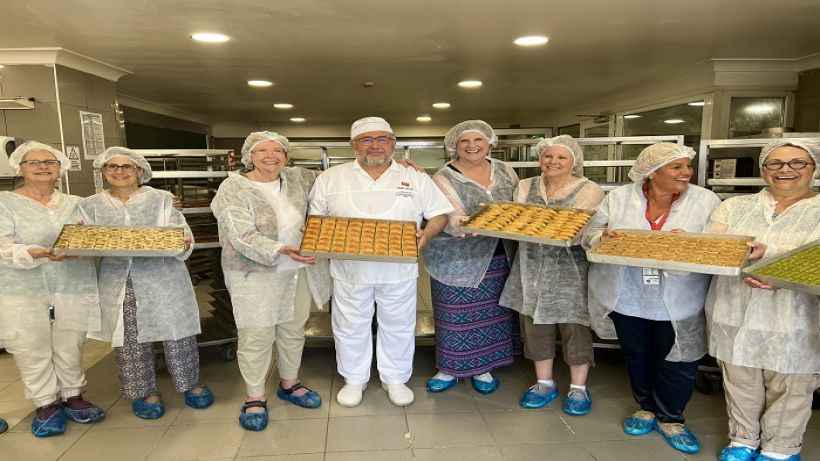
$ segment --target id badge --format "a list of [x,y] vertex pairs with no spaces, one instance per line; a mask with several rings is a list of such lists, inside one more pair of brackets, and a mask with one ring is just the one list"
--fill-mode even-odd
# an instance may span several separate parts
[[646,285],[660,285],[660,273],[658,269],[652,268],[642,268],[642,272],[643,282]]

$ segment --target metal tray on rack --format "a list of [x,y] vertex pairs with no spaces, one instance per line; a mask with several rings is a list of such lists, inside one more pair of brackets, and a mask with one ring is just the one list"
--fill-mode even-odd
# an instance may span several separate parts
[[[328,259],[381,262],[416,263],[419,256],[398,256],[367,254],[325,251],[307,250],[304,249],[304,236],[300,246],[300,254],[307,256],[313,256]],[[412,221],[390,220],[359,218],[340,217],[317,215],[311,215],[308,219],[315,216],[320,219],[330,218],[341,219],[346,219],[350,221],[369,222],[380,223],[378,222],[409,224],[415,228],[416,222]],[[416,245],[415,252],[418,255],[418,249]]]
[[108,248],[104,249],[96,248],[85,248],[64,246],[60,241],[66,232],[73,232],[94,229],[112,229],[119,230],[126,229],[139,231],[144,230],[153,230],[160,229],[166,232],[179,232],[179,238],[183,240],[184,234],[182,228],[143,226],[114,226],[92,225],[78,225],[68,224],[63,227],[60,235],[53,245],[53,250],[54,254],[65,254],[69,256],[98,256],[102,257],[106,256],[125,257],[171,257],[180,255],[185,251],[184,244],[184,239],[182,244],[179,248],[141,248],[137,249],[119,248]]
[[[744,274],[753,276],[758,279],[770,285],[781,288],[804,292],[820,296],[820,285],[807,284],[769,275],[765,275],[757,274],[756,272],[769,267],[769,266],[791,257],[797,254],[820,246],[820,239],[801,246],[772,258],[764,261],[760,261],[747,267],[743,271]],[[820,266],[816,266],[815,270],[820,271]]]
[[[696,263],[624,256],[596,253],[596,250],[609,238],[605,237],[602,241],[586,253],[588,262],[607,264],[612,264],[639,267],[654,268],[663,270],[692,272],[715,275],[736,276],[741,274],[742,268],[748,264],[748,253],[738,266],[724,266]],[[746,236],[726,234],[692,233],[676,233],[665,231],[654,231],[634,229],[615,229],[619,231],[637,234],[656,234],[670,235],[680,238],[710,238],[726,240],[740,240],[746,242],[754,240],[753,236]]]
[[[459,226],[459,230],[467,234],[473,234],[507,239],[539,244],[567,247],[573,246],[579,244],[580,237],[592,221],[596,212],[592,210],[551,205],[542,205],[509,201],[494,201],[478,209],[464,225]],[[554,239],[545,237],[531,236],[512,232],[498,231],[479,228],[469,226],[469,223],[476,217],[483,213],[486,209],[495,204],[510,204],[518,206],[527,207],[547,208],[559,211],[562,210],[571,210],[580,213],[582,212],[590,216],[588,221],[577,231],[572,239],[564,240]]]

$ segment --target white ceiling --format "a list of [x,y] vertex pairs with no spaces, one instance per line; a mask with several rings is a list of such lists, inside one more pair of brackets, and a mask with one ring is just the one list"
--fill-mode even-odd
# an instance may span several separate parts
[[[560,2],[541,0],[327,0],[1,0],[0,48],[62,47],[134,72],[118,81],[118,92],[195,114],[213,122],[257,122],[278,123],[297,115],[306,117],[309,124],[343,125],[360,116],[379,114],[398,124],[413,124],[418,114],[431,113],[437,122],[451,123],[468,118],[483,118],[498,126],[520,122],[524,114],[552,110],[605,95],[669,70],[712,58],[796,59],[820,52],[820,2],[816,0],[584,0]],[[220,31],[233,37],[225,44],[200,44],[187,37],[195,31]],[[550,45],[521,49],[511,43],[515,37],[534,34],[550,35]],[[467,78],[482,79],[484,87],[475,91],[458,88],[455,82]],[[248,88],[247,79],[266,79],[276,82],[271,88]],[[441,99],[454,105],[446,112],[435,111],[430,104]],[[273,110],[273,102],[289,102],[297,106],[291,111]],[[362,81],[376,81],[376,88],[364,89]]]

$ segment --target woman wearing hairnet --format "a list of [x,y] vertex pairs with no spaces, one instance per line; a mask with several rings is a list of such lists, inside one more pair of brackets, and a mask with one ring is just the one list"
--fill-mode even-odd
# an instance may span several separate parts
[[[644,435],[655,429],[676,449],[690,454],[701,449],[697,438],[684,424],[684,410],[692,394],[699,360],[706,352],[704,302],[711,276],[703,274],[594,263],[589,268],[588,289],[591,327],[601,338],[610,339],[617,337],[625,357],[633,395],[640,408],[623,422],[623,430],[630,435]],[[639,155],[629,173],[634,183],[613,189],[596,209],[597,213],[583,238],[586,249],[598,242],[605,231],[610,235],[620,228],[701,232],[720,201],[714,193],[688,182],[693,173],[690,163],[695,154],[691,148],[671,143],[658,143],[645,148]]]
[[192,284],[184,260],[191,255],[193,238],[184,216],[172,204],[172,194],[145,185],[153,174],[146,159],[132,150],[122,147],[110,147],[94,160],[94,167],[101,170],[111,188],[82,200],[78,208],[86,225],[183,227],[187,249],[177,257],[102,257],[98,281],[102,313],[102,330],[89,336],[112,343],[116,351],[121,394],[124,398],[131,399],[133,414],[144,419],[158,419],[165,411],[156,382],[153,342],[162,341],[166,364],[177,392],[183,392],[186,405],[198,409],[210,406],[214,399],[210,390],[199,382],[199,357],[195,335],[200,334],[199,311]]
[[[559,391],[553,380],[556,335],[560,331],[564,360],[570,367],[571,381],[569,391],[563,405],[563,412],[573,415],[587,415],[591,408],[591,400],[585,385],[589,369],[593,362],[593,342],[589,324],[589,313],[587,305],[587,279],[588,263],[581,246],[563,247],[519,242],[519,248],[499,304],[520,312],[521,329],[524,340],[524,355],[534,362],[537,381],[522,397],[519,404],[526,408],[541,408],[557,397]],[[521,180],[514,196],[516,202],[590,209],[594,209],[604,198],[603,190],[595,183],[582,176],[583,154],[581,147],[570,135],[541,140],[536,147],[542,172],[540,176]]]
[[424,249],[424,264],[431,277],[431,289],[435,320],[437,374],[426,382],[429,392],[443,392],[454,386],[459,378],[472,377],[472,388],[483,394],[494,392],[500,383],[490,372],[495,368],[511,364],[513,360],[513,334],[518,322],[512,312],[498,303],[515,249],[514,242],[483,236],[466,236],[457,228],[485,202],[511,199],[519,178],[512,168],[503,162],[488,157],[490,148],[497,144],[497,137],[489,124],[480,120],[469,120],[457,124],[448,131],[444,139],[445,148],[452,159],[433,176],[433,180],[455,208],[444,231],[432,239]]
[[[721,276],[713,278],[706,304],[707,319],[709,326],[709,353],[718,359],[723,375],[731,444],[720,452],[719,459],[727,461],[758,460],[799,460],[803,434],[811,414],[812,393],[820,384],[820,302],[818,296],[787,289],[776,289],[752,277]],[[769,144],[762,149],[759,160],[762,176],[768,187],[755,194],[729,198],[721,204],[712,216],[706,231],[721,233],[756,236],[749,259],[768,259],[781,253],[820,239],[820,197],[810,184],[818,172],[820,146],[784,140]]]
[[213,211],[219,222],[220,241],[222,245],[222,266],[226,285],[231,295],[234,316],[238,330],[238,364],[246,385],[247,396],[239,417],[240,424],[247,430],[261,431],[269,424],[265,386],[271,365],[272,349],[275,342],[279,375],[277,397],[304,408],[318,408],[321,404],[320,394],[301,385],[298,375],[305,341],[305,324],[308,319],[312,296],[317,306],[322,306],[330,298],[330,279],[328,261],[300,255],[299,249],[307,208],[307,197],[317,172],[300,168],[286,167],[289,145],[288,139],[274,132],[254,132],[247,137],[241,151],[245,170],[231,173],[221,185],[211,205]]
[[67,418],[80,423],[100,421],[105,415],[102,409],[83,399],[82,388],[86,383],[82,365],[82,350],[87,332],[100,329],[100,305],[97,291],[95,267],[90,259],[67,258],[53,255],[51,247],[65,224],[75,224],[79,219],[77,208],[80,197],[63,194],[55,188],[57,182],[68,169],[70,162],[63,153],[47,145],[34,141],[28,141],[21,144],[9,157],[9,163],[23,179],[23,185],[11,192],[0,192],[0,312],[0,343],[13,357],[20,373],[25,395],[37,408],[31,427],[32,433],[39,437],[65,433]]

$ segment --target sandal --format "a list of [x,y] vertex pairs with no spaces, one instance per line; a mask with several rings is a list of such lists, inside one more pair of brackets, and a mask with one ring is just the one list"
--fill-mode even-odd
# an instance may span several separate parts
[[[305,387],[300,383],[297,383],[287,389],[282,388],[280,383],[277,392],[277,396],[282,400],[284,400],[304,408],[317,408],[321,406],[321,397],[317,392]],[[294,392],[303,388],[309,391],[304,394],[297,396],[293,395]]]
[[[269,416],[266,404],[266,401],[257,401],[246,402],[242,407],[239,417],[240,425],[245,429],[251,431],[263,431],[268,425]],[[261,413],[247,413],[246,410],[254,407],[259,407],[265,410]]]

